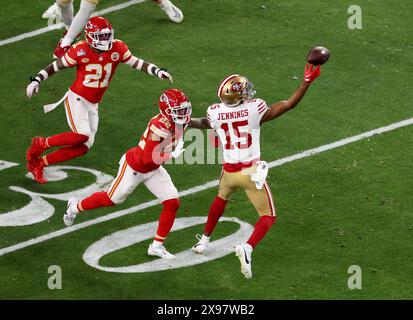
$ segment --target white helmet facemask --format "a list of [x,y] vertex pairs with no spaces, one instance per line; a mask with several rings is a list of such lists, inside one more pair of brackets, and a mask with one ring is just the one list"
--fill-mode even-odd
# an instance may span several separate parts
[[91,45],[92,45],[93,48],[103,51],[107,51],[111,49],[113,45],[114,34],[114,30],[112,30],[107,28],[96,32],[88,32],[87,35],[92,41]]
[[183,125],[189,123],[190,119],[190,115],[192,114],[192,106],[190,102],[184,102],[180,104],[180,105],[173,108],[169,107],[166,111],[166,112],[172,119],[176,124],[180,124]]

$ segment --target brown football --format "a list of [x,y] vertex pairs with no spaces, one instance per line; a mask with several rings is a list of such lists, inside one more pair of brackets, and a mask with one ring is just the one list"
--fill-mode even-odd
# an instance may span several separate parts
[[308,63],[312,64],[313,65],[321,65],[327,62],[330,56],[330,52],[327,48],[320,46],[318,46],[313,48],[308,52],[307,59]]

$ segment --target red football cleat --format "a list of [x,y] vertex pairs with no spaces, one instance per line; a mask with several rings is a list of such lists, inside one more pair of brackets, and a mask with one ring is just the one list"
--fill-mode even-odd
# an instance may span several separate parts
[[44,176],[44,172],[43,170],[45,166],[44,161],[41,159],[37,159],[37,160],[34,165],[34,168],[32,172],[34,177],[34,180],[40,184],[44,184],[48,182],[46,178]]
[[[27,161],[32,165],[35,161],[44,151],[48,149],[48,147],[46,143],[46,138],[42,137],[36,137],[32,139],[32,143],[28,150],[27,149],[26,157]],[[29,168],[28,166],[28,170],[31,171]]]

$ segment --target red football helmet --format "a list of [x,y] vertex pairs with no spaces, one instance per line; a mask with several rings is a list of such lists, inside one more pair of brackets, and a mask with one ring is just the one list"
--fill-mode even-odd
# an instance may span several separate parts
[[181,125],[189,123],[191,118],[192,108],[191,104],[185,94],[181,91],[177,89],[167,89],[160,97],[158,103],[160,112],[169,120],[177,124],[181,124]]
[[108,20],[100,16],[96,16],[89,19],[89,20],[84,29],[86,41],[90,44],[89,45],[96,49],[104,51],[110,50],[112,48],[114,36],[114,31],[111,25]]

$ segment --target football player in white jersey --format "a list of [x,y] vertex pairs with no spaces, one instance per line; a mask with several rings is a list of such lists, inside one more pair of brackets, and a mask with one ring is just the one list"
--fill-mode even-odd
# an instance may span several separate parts
[[[73,15],[74,11],[73,0],[55,0],[55,3],[51,6],[43,13],[42,18],[47,19],[58,17],[60,17],[65,26],[65,30],[63,36],[59,41],[53,53],[54,58],[61,58],[80,34],[83,30],[90,17],[95,10],[99,0],[81,0],[79,9],[76,15]],[[169,0],[151,0],[154,2],[166,13],[171,20],[177,23],[181,22],[183,19],[183,12]]]
[[267,162],[261,161],[260,148],[260,128],[263,123],[274,119],[295,107],[305,94],[310,85],[320,74],[320,66],[315,67],[307,64],[305,69],[304,78],[300,86],[289,99],[272,104],[268,107],[265,101],[261,99],[253,99],[255,91],[251,82],[244,76],[236,74],[226,77],[219,86],[217,93],[221,103],[211,105],[208,109],[206,118],[191,119],[190,127],[202,129],[214,129],[222,146],[224,163],[219,185],[219,191],[209,210],[208,217],[202,236],[197,235],[198,241],[192,248],[195,253],[203,254],[207,248],[212,233],[219,219],[223,214],[228,201],[233,192],[240,188],[243,189],[258,213],[259,218],[250,237],[246,243],[239,244],[234,250],[241,263],[241,271],[247,279],[252,277],[251,262],[251,255],[254,248],[264,237],[276,220],[276,209],[271,190],[266,180],[268,169]]

